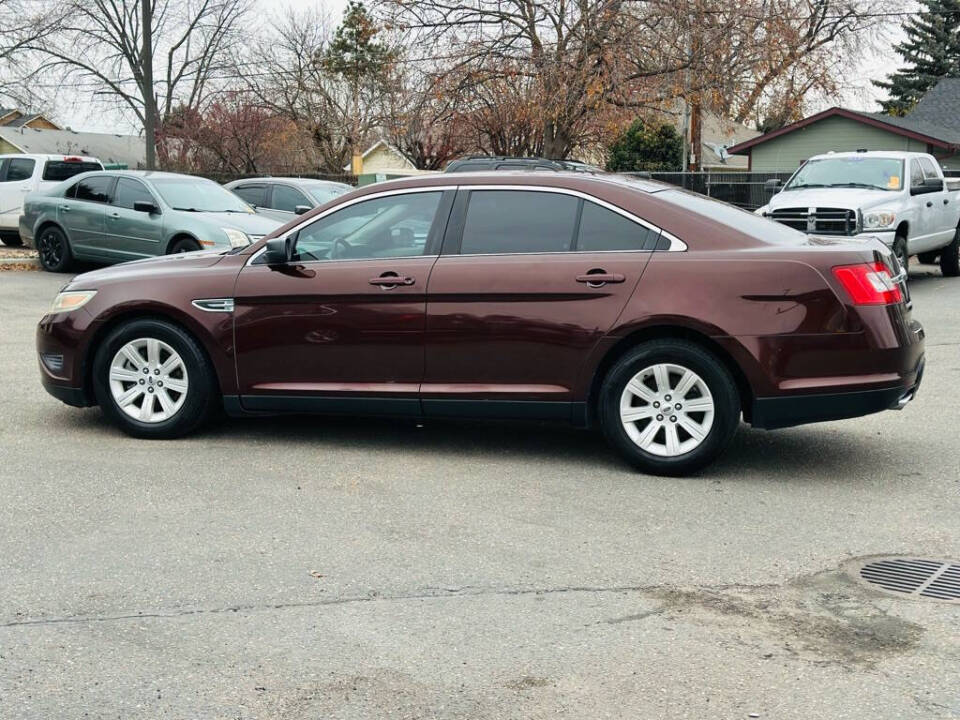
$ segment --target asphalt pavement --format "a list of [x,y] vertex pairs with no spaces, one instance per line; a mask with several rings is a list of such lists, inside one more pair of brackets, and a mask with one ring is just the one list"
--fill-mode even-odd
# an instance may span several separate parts
[[552,426],[293,418],[227,421],[186,440],[155,442],[130,439],[107,423],[98,409],[67,408],[41,390],[34,350],[34,327],[66,277],[39,272],[0,272],[0,718],[721,718],[960,718],[960,605],[895,598],[865,588],[845,574],[846,564],[867,556],[895,554],[959,560],[960,552],[960,279],[944,279],[934,267],[916,266],[911,280],[916,315],[927,329],[927,369],[919,397],[902,412],[772,432],[741,428],[723,459],[693,479],[640,476],[623,464],[594,433]]

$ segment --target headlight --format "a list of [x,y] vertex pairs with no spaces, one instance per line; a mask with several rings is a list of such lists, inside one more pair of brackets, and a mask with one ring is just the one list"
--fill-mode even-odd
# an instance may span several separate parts
[[891,211],[872,211],[864,214],[863,219],[863,229],[877,229],[890,227],[896,222],[896,214]]
[[50,310],[51,313],[60,313],[73,311],[82,307],[86,304],[96,295],[96,291],[70,291],[59,293],[54,300]]
[[220,228],[226,235],[230,243],[231,247],[235,248],[240,247],[244,247],[250,244],[250,239],[247,234],[234,228]]
[[765,205],[758,208],[754,211],[754,214],[762,216],[766,213],[769,207],[768,205]]

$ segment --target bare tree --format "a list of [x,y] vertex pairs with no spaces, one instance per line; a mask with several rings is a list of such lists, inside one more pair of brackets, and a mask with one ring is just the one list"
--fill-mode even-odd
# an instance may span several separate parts
[[37,38],[25,46],[43,56],[41,72],[82,79],[94,87],[94,96],[114,98],[145,130],[148,168],[152,166],[157,140],[154,128],[163,124],[177,107],[198,108],[227,68],[227,54],[239,38],[240,22],[248,12],[251,0],[63,0],[58,7],[62,20],[57,32]]
[[32,105],[36,100],[25,80],[26,70],[23,62],[28,54],[30,45],[56,29],[59,19],[59,15],[54,8],[42,0],[0,0],[0,97],[5,96],[27,105]]

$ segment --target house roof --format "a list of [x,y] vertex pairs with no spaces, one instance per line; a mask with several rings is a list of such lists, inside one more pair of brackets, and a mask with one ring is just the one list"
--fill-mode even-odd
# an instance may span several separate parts
[[[379,148],[384,147],[404,162],[408,169],[415,169],[415,164],[397,148],[384,140],[380,139],[372,145],[361,155],[361,159],[365,159]],[[345,171],[349,171],[351,167],[349,164],[343,167]]]
[[792,124],[741,143],[729,149],[732,154],[741,154],[758,145],[830,117],[842,117],[875,127],[922,142],[946,149],[960,146],[960,124],[954,129],[929,120],[924,117],[914,117],[913,114],[903,117],[896,117],[878,113],[869,113],[834,107]]
[[74,154],[96,157],[105,164],[125,164],[132,169],[145,164],[145,143],[143,138],[138,136],[92,133],[81,133],[68,130],[55,130],[20,127],[0,126],[0,137],[24,153],[49,154]]
[[929,123],[953,130],[960,134],[960,78],[942,78],[934,87],[927,91],[907,117],[915,120]]
[[[21,114],[20,116],[5,124],[6,127],[20,127],[25,126],[32,121],[39,119],[44,119],[53,124],[50,120],[41,114]],[[2,117],[2,112],[0,112],[0,117]]]

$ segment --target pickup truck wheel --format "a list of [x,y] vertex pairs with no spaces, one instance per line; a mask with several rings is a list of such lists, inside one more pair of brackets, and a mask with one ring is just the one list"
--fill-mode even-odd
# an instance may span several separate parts
[[923,264],[935,264],[937,260],[938,256],[938,252],[927,252],[925,253],[921,253],[917,255],[919,262]]
[[960,228],[958,228],[951,243],[941,251],[940,260],[941,271],[944,276],[953,277],[960,275]]
[[907,250],[907,240],[902,236],[896,236],[893,246],[893,251],[897,258],[903,272],[907,273],[909,266],[909,256]]

